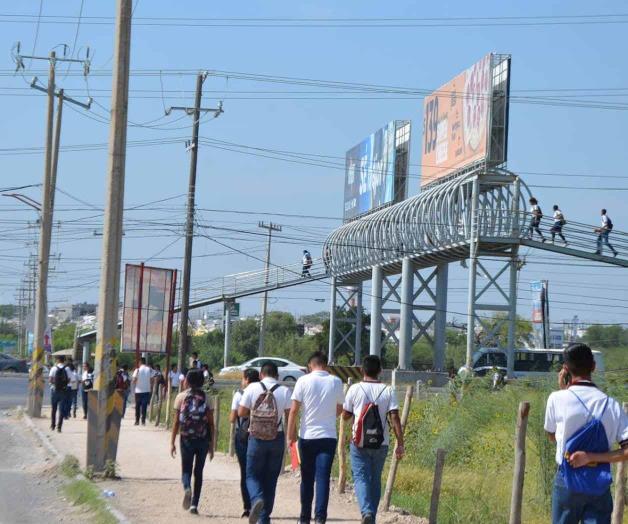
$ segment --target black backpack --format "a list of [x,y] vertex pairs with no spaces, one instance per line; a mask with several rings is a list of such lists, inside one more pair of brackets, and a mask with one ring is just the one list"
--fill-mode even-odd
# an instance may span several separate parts
[[[380,392],[374,400],[366,403],[357,422],[354,438],[354,443],[357,447],[369,449],[379,449],[384,441],[384,428],[377,403],[378,399],[387,388],[386,385]],[[368,396],[362,387],[364,393],[368,401]]]
[[607,215],[606,219],[607,217],[606,227],[609,231],[613,229],[613,224],[611,219]]
[[54,375],[54,387],[55,391],[65,391],[67,388],[69,383],[69,379],[67,375],[66,368],[65,366],[61,367],[56,366],[58,367]]

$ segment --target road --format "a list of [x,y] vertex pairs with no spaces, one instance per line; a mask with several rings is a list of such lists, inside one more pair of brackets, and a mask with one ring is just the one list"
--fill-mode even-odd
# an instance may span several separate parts
[[[26,405],[28,393],[28,379],[27,375],[21,374],[4,374],[0,376],[0,410],[12,409],[19,405],[24,406]],[[49,403],[49,388],[46,386],[45,391],[44,403]]]

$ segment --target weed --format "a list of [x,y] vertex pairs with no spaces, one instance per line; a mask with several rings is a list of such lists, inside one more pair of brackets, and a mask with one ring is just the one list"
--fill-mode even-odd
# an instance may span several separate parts
[[107,460],[103,471],[103,478],[108,479],[117,479],[118,477],[116,473],[117,464],[113,461],[111,460]]
[[94,467],[93,465],[88,465],[85,470],[84,472],[84,476],[89,480],[93,480],[95,476]]
[[86,480],[74,480],[68,484],[63,488],[67,496],[74,504],[87,506],[93,513],[93,517],[90,521],[96,524],[116,524],[117,520],[108,510],[96,487],[90,482]]
[[66,455],[60,465],[61,472],[66,476],[72,478],[80,473],[80,464],[78,459],[72,455]]

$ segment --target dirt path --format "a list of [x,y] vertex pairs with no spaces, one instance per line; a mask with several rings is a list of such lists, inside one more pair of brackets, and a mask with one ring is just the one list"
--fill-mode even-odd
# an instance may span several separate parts
[[[181,511],[180,460],[169,457],[169,433],[151,426],[134,426],[127,411],[127,417],[122,423],[118,453],[119,473],[123,480],[102,483],[102,489],[115,491],[115,496],[109,501],[135,524],[151,524],[174,521],[185,523],[208,519],[219,524],[243,522],[240,518],[242,510],[239,488],[239,469],[235,460],[221,454],[205,467],[204,476],[205,480],[199,508],[200,516],[194,516]],[[75,455],[84,467],[85,456],[86,422],[82,419],[71,419],[65,423],[61,434],[48,431],[48,420],[41,419],[36,422],[42,430],[46,430],[52,442],[62,453]],[[274,522],[295,522],[299,513],[299,478],[290,472],[281,475],[277,490],[275,507],[272,517]],[[359,511],[351,496],[340,496],[334,493],[330,501],[328,522],[338,524],[352,524],[360,521]],[[422,524],[422,519],[390,513],[378,519],[378,523]]]

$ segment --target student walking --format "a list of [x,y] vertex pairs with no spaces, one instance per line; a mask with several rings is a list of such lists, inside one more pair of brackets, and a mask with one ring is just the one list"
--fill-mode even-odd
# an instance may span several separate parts
[[603,244],[607,246],[612,252],[614,257],[615,257],[619,254],[609,242],[609,237],[610,233],[613,228],[613,222],[607,214],[607,210],[602,208],[601,213],[601,228],[594,230],[598,233],[597,244],[597,249],[595,254],[602,255],[603,251]]
[[180,376],[177,370],[177,365],[172,363],[169,373],[169,380],[171,392],[178,392],[179,388],[180,380]]
[[308,250],[304,250],[303,252],[302,265],[302,277],[311,277],[310,271],[309,271],[313,264],[313,261],[311,255]]
[[553,205],[553,218],[554,222],[552,227],[550,231],[552,238],[552,243],[556,242],[555,241],[555,236],[557,235],[561,238],[563,242],[565,247],[569,244],[562,232],[563,227],[566,223],[564,216],[558,205]]
[[88,407],[88,392],[93,389],[93,370],[89,364],[90,363],[83,363],[83,370],[81,378],[82,408],[83,406],[84,419],[87,419]]
[[65,417],[64,409],[69,393],[68,391],[71,377],[69,369],[65,365],[65,356],[58,356],[56,364],[51,369],[49,373],[49,382],[51,389],[51,430],[56,430],[60,433],[62,430],[63,421]]
[[368,355],[363,362],[363,382],[350,386],[345,399],[343,409],[344,420],[354,419],[350,453],[355,492],[357,497],[362,518],[362,524],[375,524],[378,505],[381,497],[381,476],[389,445],[389,420],[396,437],[397,443],[395,454],[400,460],[404,454],[404,441],[399,416],[399,408],[394,389],[378,381],[382,368],[380,358],[374,355]]
[[536,198],[532,197],[528,200],[531,206],[530,211],[531,218],[530,219],[530,223],[528,227],[528,238],[532,240],[535,231],[541,238],[541,242],[545,242],[545,238],[540,229],[540,225],[543,214],[541,209]]
[[134,370],[133,375],[132,383],[134,387],[135,399],[135,426],[139,425],[141,420],[142,425],[145,425],[146,421],[147,409],[150,401],[152,382],[152,371],[150,367],[146,365],[146,359],[142,357],[140,367]]
[[259,373],[256,369],[250,368],[243,371],[241,382],[241,388],[235,392],[232,401],[229,419],[230,423],[235,423],[235,450],[240,469],[240,487],[243,504],[243,512],[242,517],[248,517],[250,514],[251,504],[246,482],[246,457],[248,445],[249,434],[248,430],[249,426],[249,418],[238,417],[238,411],[243,392],[249,384],[259,382],[260,378]]
[[298,443],[301,462],[301,480],[300,493],[301,509],[299,524],[310,524],[312,512],[312,503],[316,486],[316,501],[314,515],[316,524],[324,524],[327,519],[331,470],[337,444],[336,421],[342,412],[344,396],[342,383],[338,377],[329,374],[327,370],[327,356],[321,352],[316,352],[307,360],[310,373],[298,378],[294,388],[288,426],[288,438],[291,445],[297,443],[297,433],[296,424],[299,411],[303,408],[301,419]]
[[[188,372],[186,379],[189,389],[184,390],[176,396],[174,403],[175,418],[171,438],[171,457],[176,457],[176,435],[180,435],[180,449],[182,469],[182,482],[184,490],[183,509],[188,510],[193,514],[198,514],[198,507],[203,481],[203,471],[207,455],[213,460],[214,453],[214,441],[215,435],[212,410],[203,390],[203,379],[202,372],[196,368]],[[193,490],[192,487],[192,473],[194,477]]]
[[249,517],[249,524],[270,524],[270,516],[273,509],[277,482],[283,463],[285,444],[285,435],[282,421],[284,414],[288,416],[290,405],[290,390],[278,383],[278,367],[272,362],[268,362],[261,367],[261,381],[251,384],[244,390],[238,411],[238,416],[245,418],[249,417],[249,438],[246,459],[246,482],[252,505]]
[[126,412],[126,408],[128,403],[128,398],[130,393],[131,381],[128,371],[128,365],[125,364],[117,371],[115,381],[116,379],[115,389],[122,395],[123,399],[122,414],[122,418],[124,418]]
[[[601,391],[592,381],[591,375],[595,368],[595,361],[591,349],[585,344],[577,343],[570,346],[564,351],[564,363],[558,377],[559,391],[552,392],[547,401],[544,427],[550,440],[556,443],[556,461],[558,465],[552,496],[552,524],[610,523],[613,506],[610,489],[611,479],[610,463],[628,461],[628,417],[618,402]],[[615,443],[619,443],[621,449],[610,451]]]
[[74,419],[76,417],[77,406],[78,400],[78,395],[79,381],[80,379],[78,371],[73,363],[70,363],[67,367],[69,368],[70,374],[70,385],[68,398],[67,403],[67,418],[69,418],[71,413]]

